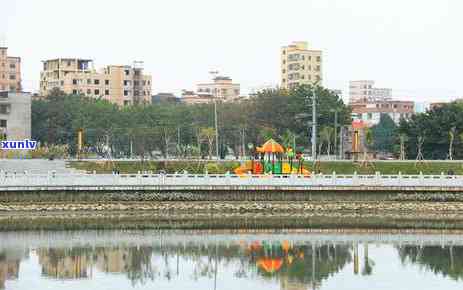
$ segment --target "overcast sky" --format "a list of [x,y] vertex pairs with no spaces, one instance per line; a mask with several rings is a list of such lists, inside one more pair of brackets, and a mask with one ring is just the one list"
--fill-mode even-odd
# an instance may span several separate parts
[[463,67],[463,1],[457,0],[189,0],[1,0],[0,19],[0,39],[5,38],[11,56],[22,56],[24,86],[26,90],[37,91],[42,59],[61,57],[81,57],[94,59],[96,67],[111,64],[130,64],[135,60],[143,60],[147,71],[153,75],[153,92],[178,92],[182,89],[195,89],[195,84],[209,79],[208,71],[215,69],[239,82],[244,92],[265,85],[277,85],[279,81],[280,47],[294,40],[307,40],[313,48],[324,50],[324,86],[334,89],[342,89],[347,96],[349,79],[375,79],[378,87],[391,87],[395,97],[411,98],[417,101],[444,99],[463,95],[462,71]]

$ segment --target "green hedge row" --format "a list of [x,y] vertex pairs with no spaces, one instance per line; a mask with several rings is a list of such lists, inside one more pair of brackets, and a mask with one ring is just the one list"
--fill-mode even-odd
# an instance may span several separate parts
[[[115,161],[74,161],[69,163],[71,167],[89,172],[106,173],[110,173],[114,170],[118,170],[121,173],[136,173],[140,171],[151,171],[155,173],[162,171],[169,173],[182,172],[185,170],[189,172],[198,174],[208,172],[211,174],[220,174],[232,171],[241,164],[236,161],[222,161],[220,162],[206,161]],[[317,172],[328,174],[335,172],[339,174],[352,174],[356,172],[359,174],[373,174],[378,171],[382,174],[397,174],[400,172],[403,174],[419,174],[421,171],[424,174],[439,174],[442,172],[463,175],[463,162],[435,162],[429,161],[418,163],[413,161],[407,162],[384,162],[379,161],[363,164],[356,162],[345,162],[327,161],[315,166]],[[314,171],[314,165],[308,162],[304,165],[312,171]]]

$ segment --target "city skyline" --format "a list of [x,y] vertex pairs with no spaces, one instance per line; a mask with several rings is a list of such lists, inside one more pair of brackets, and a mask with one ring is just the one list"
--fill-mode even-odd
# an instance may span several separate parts
[[75,7],[66,3],[47,0],[43,1],[20,0],[4,3],[0,19],[0,38],[11,54],[22,58],[24,90],[38,91],[42,60],[59,57],[80,57],[93,59],[98,67],[108,64],[129,64],[137,60],[145,61],[145,70],[153,76],[153,92],[173,92],[177,94],[183,89],[191,89],[198,83],[209,80],[209,70],[216,69],[240,83],[245,94],[258,86],[279,85],[280,71],[280,48],[294,41],[308,41],[312,48],[324,51],[323,84],[329,88],[342,90],[347,101],[349,81],[363,79],[375,80],[383,86],[393,89],[393,97],[410,98],[418,102],[445,100],[463,96],[463,86],[459,81],[459,69],[463,64],[463,58],[458,56],[463,47],[463,41],[454,37],[463,23],[458,17],[463,4],[455,1],[383,1],[375,3],[361,0],[346,1],[309,1],[302,3],[294,1],[254,2],[236,1],[229,5],[224,1],[204,1],[192,3],[180,0],[167,2],[145,1],[81,1]]

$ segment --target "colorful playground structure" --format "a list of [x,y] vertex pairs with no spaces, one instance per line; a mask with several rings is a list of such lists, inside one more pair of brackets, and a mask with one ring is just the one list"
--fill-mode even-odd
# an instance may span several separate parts
[[234,170],[235,174],[239,175],[254,174],[263,174],[267,175],[272,174],[289,174],[310,175],[310,170],[303,168],[304,158],[301,152],[295,153],[291,147],[286,148],[286,150],[278,143],[271,138],[260,147],[256,147],[252,160],[245,161],[242,165]]

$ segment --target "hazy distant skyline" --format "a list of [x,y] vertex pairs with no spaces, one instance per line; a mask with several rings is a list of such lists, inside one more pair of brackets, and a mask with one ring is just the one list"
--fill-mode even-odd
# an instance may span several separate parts
[[4,0],[0,14],[0,38],[5,37],[10,55],[22,57],[23,83],[25,90],[38,91],[41,60],[59,57],[80,57],[93,59],[97,68],[112,64],[130,64],[135,60],[145,61],[145,70],[153,76],[153,92],[179,92],[183,89],[195,89],[197,83],[209,80],[208,71],[215,69],[241,83],[243,93],[263,85],[279,85],[280,47],[296,40],[308,41],[313,48],[323,50],[324,63],[323,80],[325,87],[343,90],[344,96],[348,97],[348,84],[350,80],[367,79],[375,80],[378,87],[391,87],[394,96],[417,101],[444,100],[451,97],[463,97],[463,84],[460,71],[463,66],[463,41],[461,37],[463,2],[455,0],[308,0],[304,1],[238,0],[231,1],[215,0],[171,0],[167,1],[149,0],[120,1],[116,0],[39,0]]

